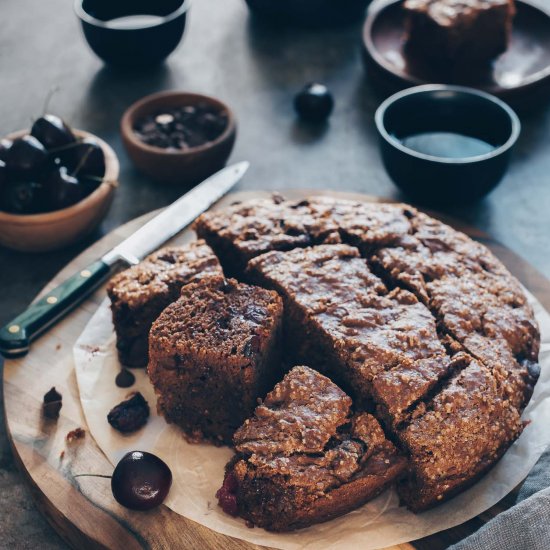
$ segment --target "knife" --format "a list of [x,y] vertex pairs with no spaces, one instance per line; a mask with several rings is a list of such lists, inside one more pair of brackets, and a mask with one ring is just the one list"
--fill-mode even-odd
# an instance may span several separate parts
[[20,356],[27,353],[33,340],[71,310],[107,278],[119,264],[135,265],[143,258],[179,232],[224,195],[240,180],[249,167],[249,163],[245,161],[225,168],[210,177],[187,193],[145,224],[128,238],[100,258],[78,272],[31,305],[24,312],[0,329],[0,353],[6,357]]

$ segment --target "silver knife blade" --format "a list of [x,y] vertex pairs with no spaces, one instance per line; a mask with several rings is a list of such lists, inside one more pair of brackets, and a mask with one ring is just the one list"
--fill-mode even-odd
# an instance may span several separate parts
[[240,180],[249,167],[249,162],[244,161],[223,169],[208,178],[177,200],[106,254],[101,259],[105,264],[112,265],[121,259],[129,263],[136,263],[191,223],[202,213],[223,196]]

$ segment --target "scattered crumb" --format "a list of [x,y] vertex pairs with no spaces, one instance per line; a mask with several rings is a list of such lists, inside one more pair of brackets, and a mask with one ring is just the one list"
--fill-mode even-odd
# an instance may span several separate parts
[[85,430],[79,427],[69,432],[68,433],[66,437],[67,442],[73,442],[73,441],[81,439],[85,437]]
[[57,420],[59,417],[60,410],[62,406],[62,395],[56,391],[55,387],[53,387],[43,396],[43,405],[42,409],[43,415],[47,418]]
[[58,352],[61,348],[62,347],[60,343],[58,343],[55,348]]
[[62,461],[64,459],[65,455],[65,451],[63,450],[62,450],[59,456],[60,461]]

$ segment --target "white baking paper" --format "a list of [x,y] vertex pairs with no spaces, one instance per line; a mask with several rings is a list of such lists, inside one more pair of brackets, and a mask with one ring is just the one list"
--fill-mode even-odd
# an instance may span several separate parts
[[[498,502],[524,479],[550,442],[550,316],[531,294],[527,293],[536,313],[541,328],[542,344],[540,359],[542,372],[531,401],[524,414],[524,419],[530,421],[522,434],[496,466],[472,488],[435,509],[417,515],[400,506],[395,490],[389,490],[359,509],[337,519],[289,534],[272,534],[260,528],[248,528],[241,519],[228,516],[218,507],[215,493],[222,483],[225,465],[233,452],[228,448],[218,448],[207,444],[191,445],[186,442],[176,427],[169,425],[156,414],[156,399],[144,369],[133,369],[137,383],[127,390],[115,386],[115,378],[120,368],[116,354],[115,341],[108,301],[104,301],[90,321],[75,346],[74,353],[76,371],[81,401],[90,433],[113,465],[127,452],[133,450],[149,451],[161,457],[173,471],[173,485],[165,504],[176,512],[215,531],[254,543],[282,549],[375,549],[410,541],[456,526],[480,514]],[[151,417],[146,426],[134,435],[123,436],[110,427],[106,419],[107,413],[131,391],[140,391],[151,405]]]

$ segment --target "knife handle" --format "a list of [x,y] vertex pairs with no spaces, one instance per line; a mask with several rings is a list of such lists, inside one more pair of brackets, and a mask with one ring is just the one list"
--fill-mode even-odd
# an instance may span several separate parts
[[12,357],[24,355],[29,351],[31,341],[67,313],[103,281],[110,271],[109,265],[102,261],[98,260],[89,265],[46,294],[46,295],[30,305],[24,312],[0,329],[0,353],[6,357]]

